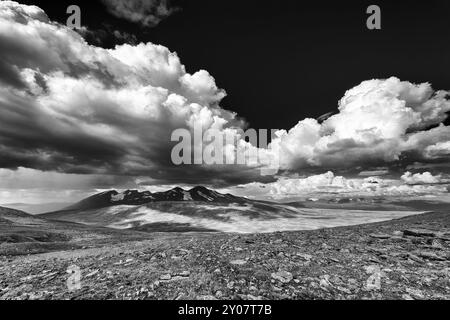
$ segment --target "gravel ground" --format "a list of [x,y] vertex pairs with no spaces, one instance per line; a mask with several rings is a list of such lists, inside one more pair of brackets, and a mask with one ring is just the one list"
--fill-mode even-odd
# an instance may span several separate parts
[[428,213],[391,221],[365,225],[308,231],[242,235],[217,233],[153,234],[138,240],[123,236],[120,242],[112,236],[98,244],[95,237],[83,241],[83,247],[56,249],[52,252],[22,255],[3,253],[0,257],[0,299],[248,299],[252,300],[275,299],[450,299],[450,213]]

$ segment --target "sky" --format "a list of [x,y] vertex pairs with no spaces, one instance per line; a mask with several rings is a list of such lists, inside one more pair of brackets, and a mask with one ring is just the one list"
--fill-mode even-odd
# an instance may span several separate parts
[[[376,189],[381,193],[446,193],[449,170],[450,144],[449,113],[449,41],[448,1],[429,1],[421,5],[403,1],[380,1],[382,30],[367,30],[366,25],[368,1],[357,1],[304,4],[297,1],[280,1],[269,3],[228,1],[101,0],[48,2],[40,1],[0,1],[0,203],[75,201],[95,191],[113,188],[158,188],[200,184],[253,196],[280,198],[286,195],[307,193],[313,188],[372,193],[375,178],[383,180]],[[227,155],[257,149],[261,154],[255,163],[243,165],[174,165],[170,157],[174,144],[170,135],[180,127],[192,132],[196,124],[234,138],[239,142],[222,150]],[[241,137],[239,129],[278,129],[268,149],[257,148]],[[73,3],[80,6],[82,28],[75,31],[66,27],[66,8]],[[276,175],[261,175],[261,170],[275,159],[280,168]],[[192,151],[200,147],[194,141]],[[320,116],[329,113],[328,117],[317,120]]]

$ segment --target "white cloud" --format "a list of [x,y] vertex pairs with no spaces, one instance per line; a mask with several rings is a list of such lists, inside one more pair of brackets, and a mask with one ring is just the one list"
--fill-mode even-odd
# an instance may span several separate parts
[[442,179],[441,175],[435,176],[434,176],[429,172],[418,173],[414,174],[410,172],[406,172],[405,174],[401,176],[401,179],[407,184],[434,184],[439,183],[443,180]]
[[[183,182],[240,183],[261,179],[256,165],[242,166],[192,166],[188,169],[172,167],[170,135],[175,128],[191,128],[200,122],[204,129],[216,128],[239,139],[238,147],[226,146],[227,154],[255,148],[243,140],[238,130],[245,126],[235,113],[222,109],[219,102],[225,97],[225,91],[217,87],[214,79],[205,69],[189,75],[176,53],[163,46],[150,43],[135,45],[122,45],[109,50],[90,45],[76,32],[49,20],[45,12],[38,8],[9,1],[0,1],[0,70],[6,71],[0,73],[0,167],[11,169],[25,167],[45,171],[53,170],[65,173],[108,174],[149,177],[148,180],[171,184]],[[339,112],[321,123],[314,119],[305,119],[289,130],[280,130],[271,145],[274,151],[261,150],[263,160],[279,157],[282,169],[302,173],[308,169],[328,171],[349,168],[364,171],[387,166],[400,160],[405,164],[449,161],[450,128],[442,124],[450,107],[446,91],[434,92],[429,83],[416,85],[393,77],[388,79],[365,81],[348,91],[339,102]],[[326,188],[351,188],[356,182],[333,177],[331,184],[324,184]],[[277,187],[301,191],[303,183],[285,182]],[[320,176],[307,183],[325,182],[330,180],[330,176]],[[129,6],[122,1],[110,1],[118,6]]]
[[445,141],[447,142],[439,142],[433,145],[426,147],[424,153],[427,158],[433,159],[446,158],[450,158],[450,141]]
[[103,0],[103,2],[111,13],[117,17],[125,19],[133,22],[142,24],[143,26],[150,27],[155,26],[178,9],[175,7],[170,6],[170,0]]
[[[133,46],[125,44],[109,50],[88,45],[81,36],[66,27],[49,21],[44,12],[36,7],[30,7],[3,0],[0,4],[0,58],[12,65],[23,86],[0,87],[0,150],[3,156],[0,160],[0,166],[7,168],[28,167],[43,170],[56,169],[60,171],[74,173],[110,173],[134,175],[153,175],[169,178],[172,165],[170,161],[171,137],[172,131],[179,128],[192,128],[196,122],[201,123],[206,130],[210,127],[220,129],[240,127],[244,124],[234,114],[219,107],[220,100],[225,96],[225,92],[216,86],[214,78],[204,69],[189,75],[176,53],[171,52],[166,47],[150,43]],[[236,170],[229,167],[223,170]]]
[[345,96],[339,101],[339,113],[330,117],[320,125],[316,119],[306,119],[301,121],[291,130],[281,132],[281,137],[273,142],[275,148],[279,151],[281,164],[287,169],[296,169],[309,166],[316,167],[350,167],[356,164],[368,164],[387,163],[399,160],[400,156],[406,152],[414,151],[421,154],[427,144],[446,141],[450,140],[449,128],[444,126],[426,131],[421,131],[432,125],[438,124],[445,120],[450,109],[450,102],[446,97],[448,92],[442,91],[434,92],[428,83],[416,85],[392,77],[386,80],[375,80],[365,81],[346,92]]
[[252,198],[261,199],[271,198],[275,200],[292,199],[301,199],[311,197],[350,197],[385,196],[405,196],[447,194],[447,185],[433,185],[439,182],[450,182],[439,177],[436,177],[427,172],[423,174],[417,174],[413,175],[407,171],[400,179],[372,177],[362,178],[346,178],[342,176],[337,176],[330,171],[323,174],[295,178],[291,177],[280,177],[276,182],[264,184],[262,183],[253,183],[241,185],[239,187],[226,189],[225,191],[235,193]]

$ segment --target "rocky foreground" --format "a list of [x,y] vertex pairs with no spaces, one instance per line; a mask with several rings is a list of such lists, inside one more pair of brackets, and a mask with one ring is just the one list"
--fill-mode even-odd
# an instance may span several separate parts
[[0,299],[450,299],[450,213],[429,213],[381,223],[312,231],[242,235],[209,233],[167,234],[152,235],[152,239],[133,240],[122,242],[96,244],[94,240],[82,248],[28,255],[0,256]]

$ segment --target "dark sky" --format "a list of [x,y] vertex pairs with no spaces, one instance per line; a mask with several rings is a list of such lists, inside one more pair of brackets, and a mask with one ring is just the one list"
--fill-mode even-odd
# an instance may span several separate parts
[[[432,82],[434,89],[450,89],[450,21],[448,17],[450,2],[446,0],[430,0],[418,3],[407,1],[345,1],[345,4],[335,1],[252,1],[227,1],[199,0],[174,2],[182,9],[154,27],[147,28],[110,16],[100,1],[71,1],[19,1],[40,6],[54,20],[65,22],[67,16],[65,12],[68,5],[77,4],[82,8],[82,24],[94,29],[102,29],[107,25],[136,35],[139,41],[149,41],[163,45],[178,53],[190,73],[204,68],[214,76],[219,87],[224,88],[229,96],[221,103],[224,108],[235,111],[248,120],[253,128],[290,128],[305,117],[317,117],[337,108],[337,102],[343,95],[345,91],[367,79],[394,76],[413,82]],[[380,5],[382,12],[382,30],[371,31],[366,28],[366,8],[371,4]],[[107,39],[103,45],[108,47],[114,44]]]

